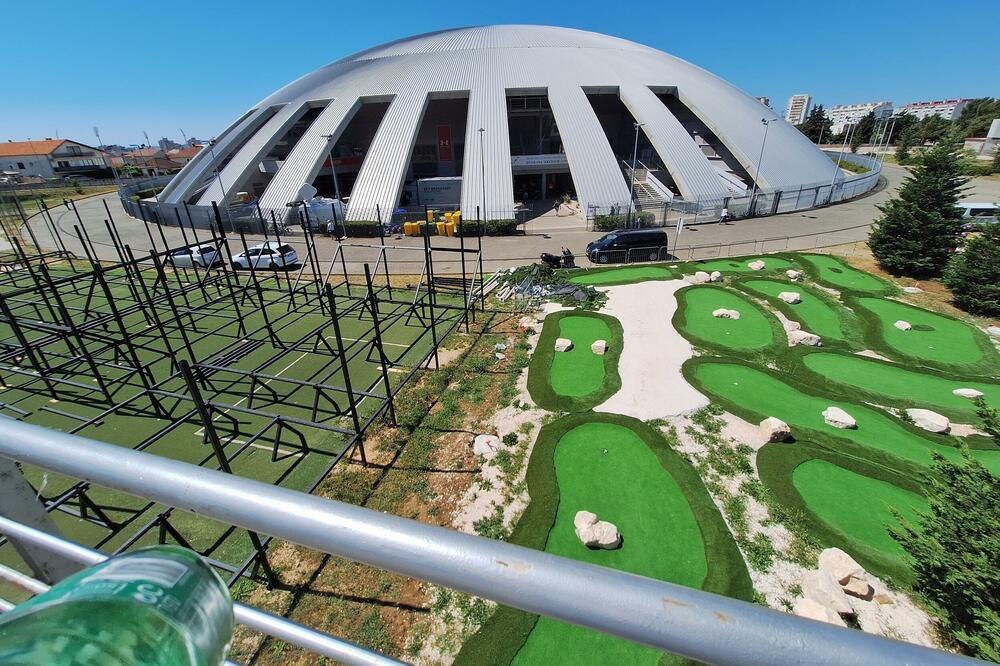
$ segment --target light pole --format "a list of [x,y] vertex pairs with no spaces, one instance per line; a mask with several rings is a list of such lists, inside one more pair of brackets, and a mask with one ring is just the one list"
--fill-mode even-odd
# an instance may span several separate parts
[[[148,133],[143,129],[143,134],[146,140],[147,149],[152,149]],[[155,176],[159,178],[159,171],[155,161],[155,156],[153,159],[153,171]],[[146,162],[148,167],[148,157]]]
[[[110,165],[116,182],[119,188],[121,188],[122,184],[117,170],[114,165],[113,158]],[[97,126],[93,126],[93,131],[97,139],[99,144],[98,148],[103,151],[104,145],[99,132],[99,128]]]
[[322,137],[326,139],[329,147],[332,177],[334,185],[336,199],[341,202],[341,197],[339,188],[339,184],[334,162],[334,157],[332,152],[334,147],[335,135],[331,134],[322,135]]
[[838,156],[830,186],[830,197],[827,203],[832,203],[836,178],[840,171],[840,166],[843,155],[847,145],[854,133],[857,123],[853,123],[848,126],[844,139],[841,150]]
[[209,141],[209,147],[212,159],[222,196],[223,203],[226,211],[226,218],[232,227],[231,212],[229,206],[228,198],[226,194],[223,181],[221,177],[221,173],[214,148],[217,142],[217,138],[214,138]]
[[777,118],[767,119],[761,117],[761,122],[764,127],[764,131],[754,179],[750,196],[749,207],[749,212],[751,215],[755,213],[755,198],[758,187],[758,182],[760,178],[760,172],[769,126],[771,122],[777,120]]
[[629,214],[626,223],[626,228],[630,227],[633,215],[634,207],[635,172],[637,160],[637,148],[639,132],[644,123],[633,122],[635,134],[634,140],[633,157],[631,167],[630,189],[629,198]]
[[477,130],[479,134],[480,144],[481,180],[482,192],[482,207],[483,205],[482,221],[485,226],[487,216],[486,201],[486,179],[485,164],[484,141],[484,137],[485,129],[481,127]]

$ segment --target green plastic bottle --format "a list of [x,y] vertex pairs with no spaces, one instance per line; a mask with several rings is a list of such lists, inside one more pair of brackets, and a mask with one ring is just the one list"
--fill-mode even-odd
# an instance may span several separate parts
[[0,615],[0,664],[25,666],[215,666],[222,664],[228,651],[234,624],[232,601],[228,589],[213,569],[192,551],[172,546],[158,546],[118,556],[63,580],[48,591]]

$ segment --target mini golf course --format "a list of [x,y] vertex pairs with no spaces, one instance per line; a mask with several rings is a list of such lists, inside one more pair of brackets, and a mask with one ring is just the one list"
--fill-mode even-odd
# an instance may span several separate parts
[[975,411],[975,406],[971,400],[953,395],[952,390],[959,388],[971,388],[984,392],[984,398],[989,404],[1000,405],[1000,385],[973,380],[967,381],[909,369],[905,367],[859,356],[824,352],[814,352],[803,356],[802,363],[806,368],[823,376],[829,380],[864,391],[875,397],[886,397],[901,403],[919,402],[952,417],[972,423],[978,421]]
[[[741,554],[694,467],[672,449],[658,432],[639,420],[619,415],[588,412],[569,415],[545,425],[539,432],[529,463],[526,479],[531,502],[513,530],[510,542],[571,558],[747,600],[752,597],[752,587]],[[455,662],[459,665],[504,664],[648,664],[683,663],[677,658],[612,636],[502,606],[464,645]],[[624,538],[616,550],[588,549],[576,537],[573,520],[579,510],[588,510],[615,524]]]
[[[983,334],[964,322],[933,312],[899,302],[877,298],[863,297],[854,300],[855,304],[875,322],[870,331],[878,331],[885,345],[891,350],[904,356],[941,365],[957,366],[980,366],[981,371],[988,372],[996,368],[997,354]],[[904,331],[895,327],[894,323],[900,319],[913,325],[911,330]],[[968,371],[975,367],[967,367]]]
[[567,280],[571,283],[582,285],[605,286],[626,284],[649,280],[664,280],[676,277],[675,272],[663,265],[646,265],[629,267],[602,269],[590,269],[585,272],[574,275]]
[[854,268],[832,256],[828,255],[803,254],[798,255],[807,271],[818,283],[833,289],[871,294],[885,294],[895,292],[895,287],[875,276]]
[[[780,329],[776,321],[744,296],[722,287],[704,285],[685,288],[677,292],[678,308],[674,318],[674,325],[685,337],[694,342],[730,350],[759,350],[774,344],[777,339],[776,334]],[[741,314],[739,319],[714,317],[712,313],[719,308],[735,310]]]
[[[607,315],[579,310],[552,313],[546,317],[538,344],[529,366],[528,389],[534,401],[541,407],[555,411],[585,411],[602,402],[619,390],[622,384],[617,367],[623,344],[622,326],[616,319]],[[562,352],[553,351],[558,337],[570,339],[574,345],[570,350]],[[608,345],[605,355],[595,354],[590,347],[596,340],[606,340]]]
[[[768,416],[776,417],[791,425],[794,436],[797,429],[805,429],[828,440],[817,442],[834,450],[847,452],[846,441],[863,447],[860,453],[879,452],[922,466],[929,466],[932,461],[931,453],[935,451],[950,461],[961,460],[959,449],[947,445],[956,443],[955,438],[931,435],[921,436],[903,426],[902,422],[872,408],[832,398],[815,395],[787,383],[767,372],[734,362],[700,362],[696,359],[685,364],[685,373],[698,388],[727,404],[734,413],[744,415],[754,423]],[[857,429],[839,429],[825,423],[822,413],[829,406],[840,407],[857,420]],[[994,473],[1000,472],[1000,450],[971,452]],[[880,462],[892,463],[892,459],[882,455]],[[808,436],[800,431],[799,437]]]
[[781,256],[765,255],[767,256],[710,260],[690,262],[683,265],[683,272],[688,273],[699,271],[711,272],[716,271],[724,273],[751,273],[760,272],[750,268],[748,264],[758,261],[763,261],[765,265],[763,271],[785,270],[798,267],[790,260]]
[[[760,279],[745,279],[738,285],[760,297],[764,297],[772,305],[780,310],[791,319],[800,323],[804,329],[821,336],[825,340],[846,341],[848,327],[843,321],[846,317],[846,313],[842,316],[840,307],[800,283],[776,280]],[[778,298],[781,292],[798,292],[801,297],[801,302],[796,304],[788,304]]]

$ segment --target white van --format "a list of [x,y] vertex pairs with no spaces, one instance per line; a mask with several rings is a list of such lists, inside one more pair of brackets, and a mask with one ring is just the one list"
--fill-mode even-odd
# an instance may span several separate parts
[[1000,204],[993,203],[960,202],[955,206],[963,211],[962,218],[971,221],[991,221],[996,222],[1000,213]]

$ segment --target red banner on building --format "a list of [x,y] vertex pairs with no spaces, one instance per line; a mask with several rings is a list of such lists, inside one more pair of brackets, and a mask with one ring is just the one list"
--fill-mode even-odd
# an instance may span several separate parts
[[438,161],[453,161],[453,151],[450,125],[438,125],[437,130],[438,156]]

